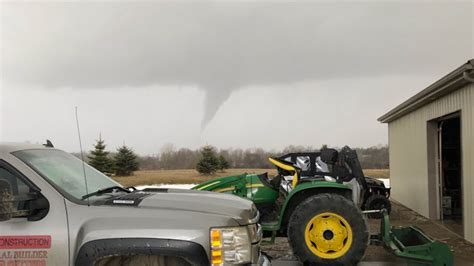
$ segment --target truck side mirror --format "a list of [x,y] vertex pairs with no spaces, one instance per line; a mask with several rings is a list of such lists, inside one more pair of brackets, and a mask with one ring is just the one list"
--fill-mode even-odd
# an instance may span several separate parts
[[11,219],[15,211],[14,204],[14,200],[10,183],[6,180],[0,180],[0,221],[6,221]]

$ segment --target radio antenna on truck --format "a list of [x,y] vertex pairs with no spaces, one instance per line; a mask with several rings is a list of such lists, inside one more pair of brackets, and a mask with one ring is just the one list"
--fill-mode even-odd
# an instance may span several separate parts
[[[80,153],[81,157],[83,171],[84,179],[86,194],[87,195],[89,194],[87,180],[86,174],[84,157],[83,152],[81,137],[79,124],[78,113],[78,108],[76,105],[75,109],[75,113],[76,123],[78,135],[80,149]],[[87,199],[88,206],[90,206],[90,201],[91,200]]]

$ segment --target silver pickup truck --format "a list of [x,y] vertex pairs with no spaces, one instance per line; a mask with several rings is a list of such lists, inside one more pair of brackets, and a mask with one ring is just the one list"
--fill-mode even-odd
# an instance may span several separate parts
[[40,145],[20,144],[0,144],[0,266],[21,265],[39,266],[44,265],[187,265],[268,264],[268,260],[260,251],[261,231],[258,224],[259,214],[252,202],[231,195],[208,192],[168,189],[151,189],[137,190],[126,188],[64,151]]

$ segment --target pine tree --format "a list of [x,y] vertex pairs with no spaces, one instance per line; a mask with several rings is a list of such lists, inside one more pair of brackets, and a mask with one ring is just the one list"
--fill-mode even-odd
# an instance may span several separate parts
[[219,159],[216,155],[214,149],[210,146],[206,146],[201,149],[201,157],[196,166],[196,169],[199,173],[204,174],[212,174],[216,172],[219,168],[219,163],[220,165]]
[[90,154],[88,157],[89,161],[89,165],[90,165],[99,171],[105,174],[109,174],[113,172],[113,164],[112,160],[108,157],[109,153],[109,152],[105,151],[106,146],[104,140],[103,141],[100,135],[99,136],[99,140],[96,140],[96,144],[94,146],[94,150],[90,151],[91,156]]
[[137,156],[133,151],[133,150],[125,145],[122,146],[117,149],[117,153],[114,158],[115,166],[115,174],[118,176],[128,176],[133,175],[133,172],[139,169],[139,165],[137,160]]
[[230,166],[229,162],[226,160],[224,156],[220,155],[218,159],[219,159],[219,170],[224,171],[224,170],[229,168]]

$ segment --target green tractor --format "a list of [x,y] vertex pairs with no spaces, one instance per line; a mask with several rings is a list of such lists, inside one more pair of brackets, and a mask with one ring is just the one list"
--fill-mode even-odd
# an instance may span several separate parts
[[[332,265],[356,265],[363,257],[368,244],[383,245],[395,255],[412,261],[408,265],[451,265],[452,255],[446,245],[432,240],[417,229],[403,229],[403,232],[411,232],[411,234],[397,235],[398,229],[391,228],[388,217],[389,205],[387,190],[381,190],[379,185],[373,185],[364,175],[355,151],[346,146],[339,152],[333,149],[324,149],[317,153],[303,154],[309,157],[309,165],[317,165],[316,170],[310,170],[311,174],[307,174],[309,168],[296,163],[286,156],[278,158],[269,158],[270,162],[277,167],[278,174],[270,179],[267,174],[245,174],[214,179],[196,186],[192,189],[234,194],[253,201],[261,214],[260,223],[266,236],[271,236],[272,243],[277,236],[287,237],[294,253],[303,264]],[[376,235],[369,235],[367,219],[371,215],[377,218],[382,218],[381,233]],[[431,250],[433,245],[441,246],[443,251],[441,259],[432,257]],[[373,211],[367,204],[367,199],[378,199],[373,207],[381,208]],[[411,242],[414,238],[421,239],[417,242]]]
[[[366,186],[364,176],[355,152],[346,146],[339,152],[333,149],[322,150],[319,154],[321,160],[331,167],[331,172],[324,172],[309,178],[301,178],[302,169],[290,161],[277,158],[269,158],[270,162],[278,168],[278,175],[270,179],[267,174],[258,175],[252,174],[246,174],[215,179],[192,188],[198,190],[205,190],[233,194],[253,201],[261,213],[260,221],[264,232],[272,235],[272,241],[277,236],[287,236],[295,255],[304,263],[353,265],[362,259],[369,242],[368,224],[359,206],[354,203],[354,199],[364,198],[365,189],[360,189]],[[325,179],[325,175],[335,177],[335,181]]]

